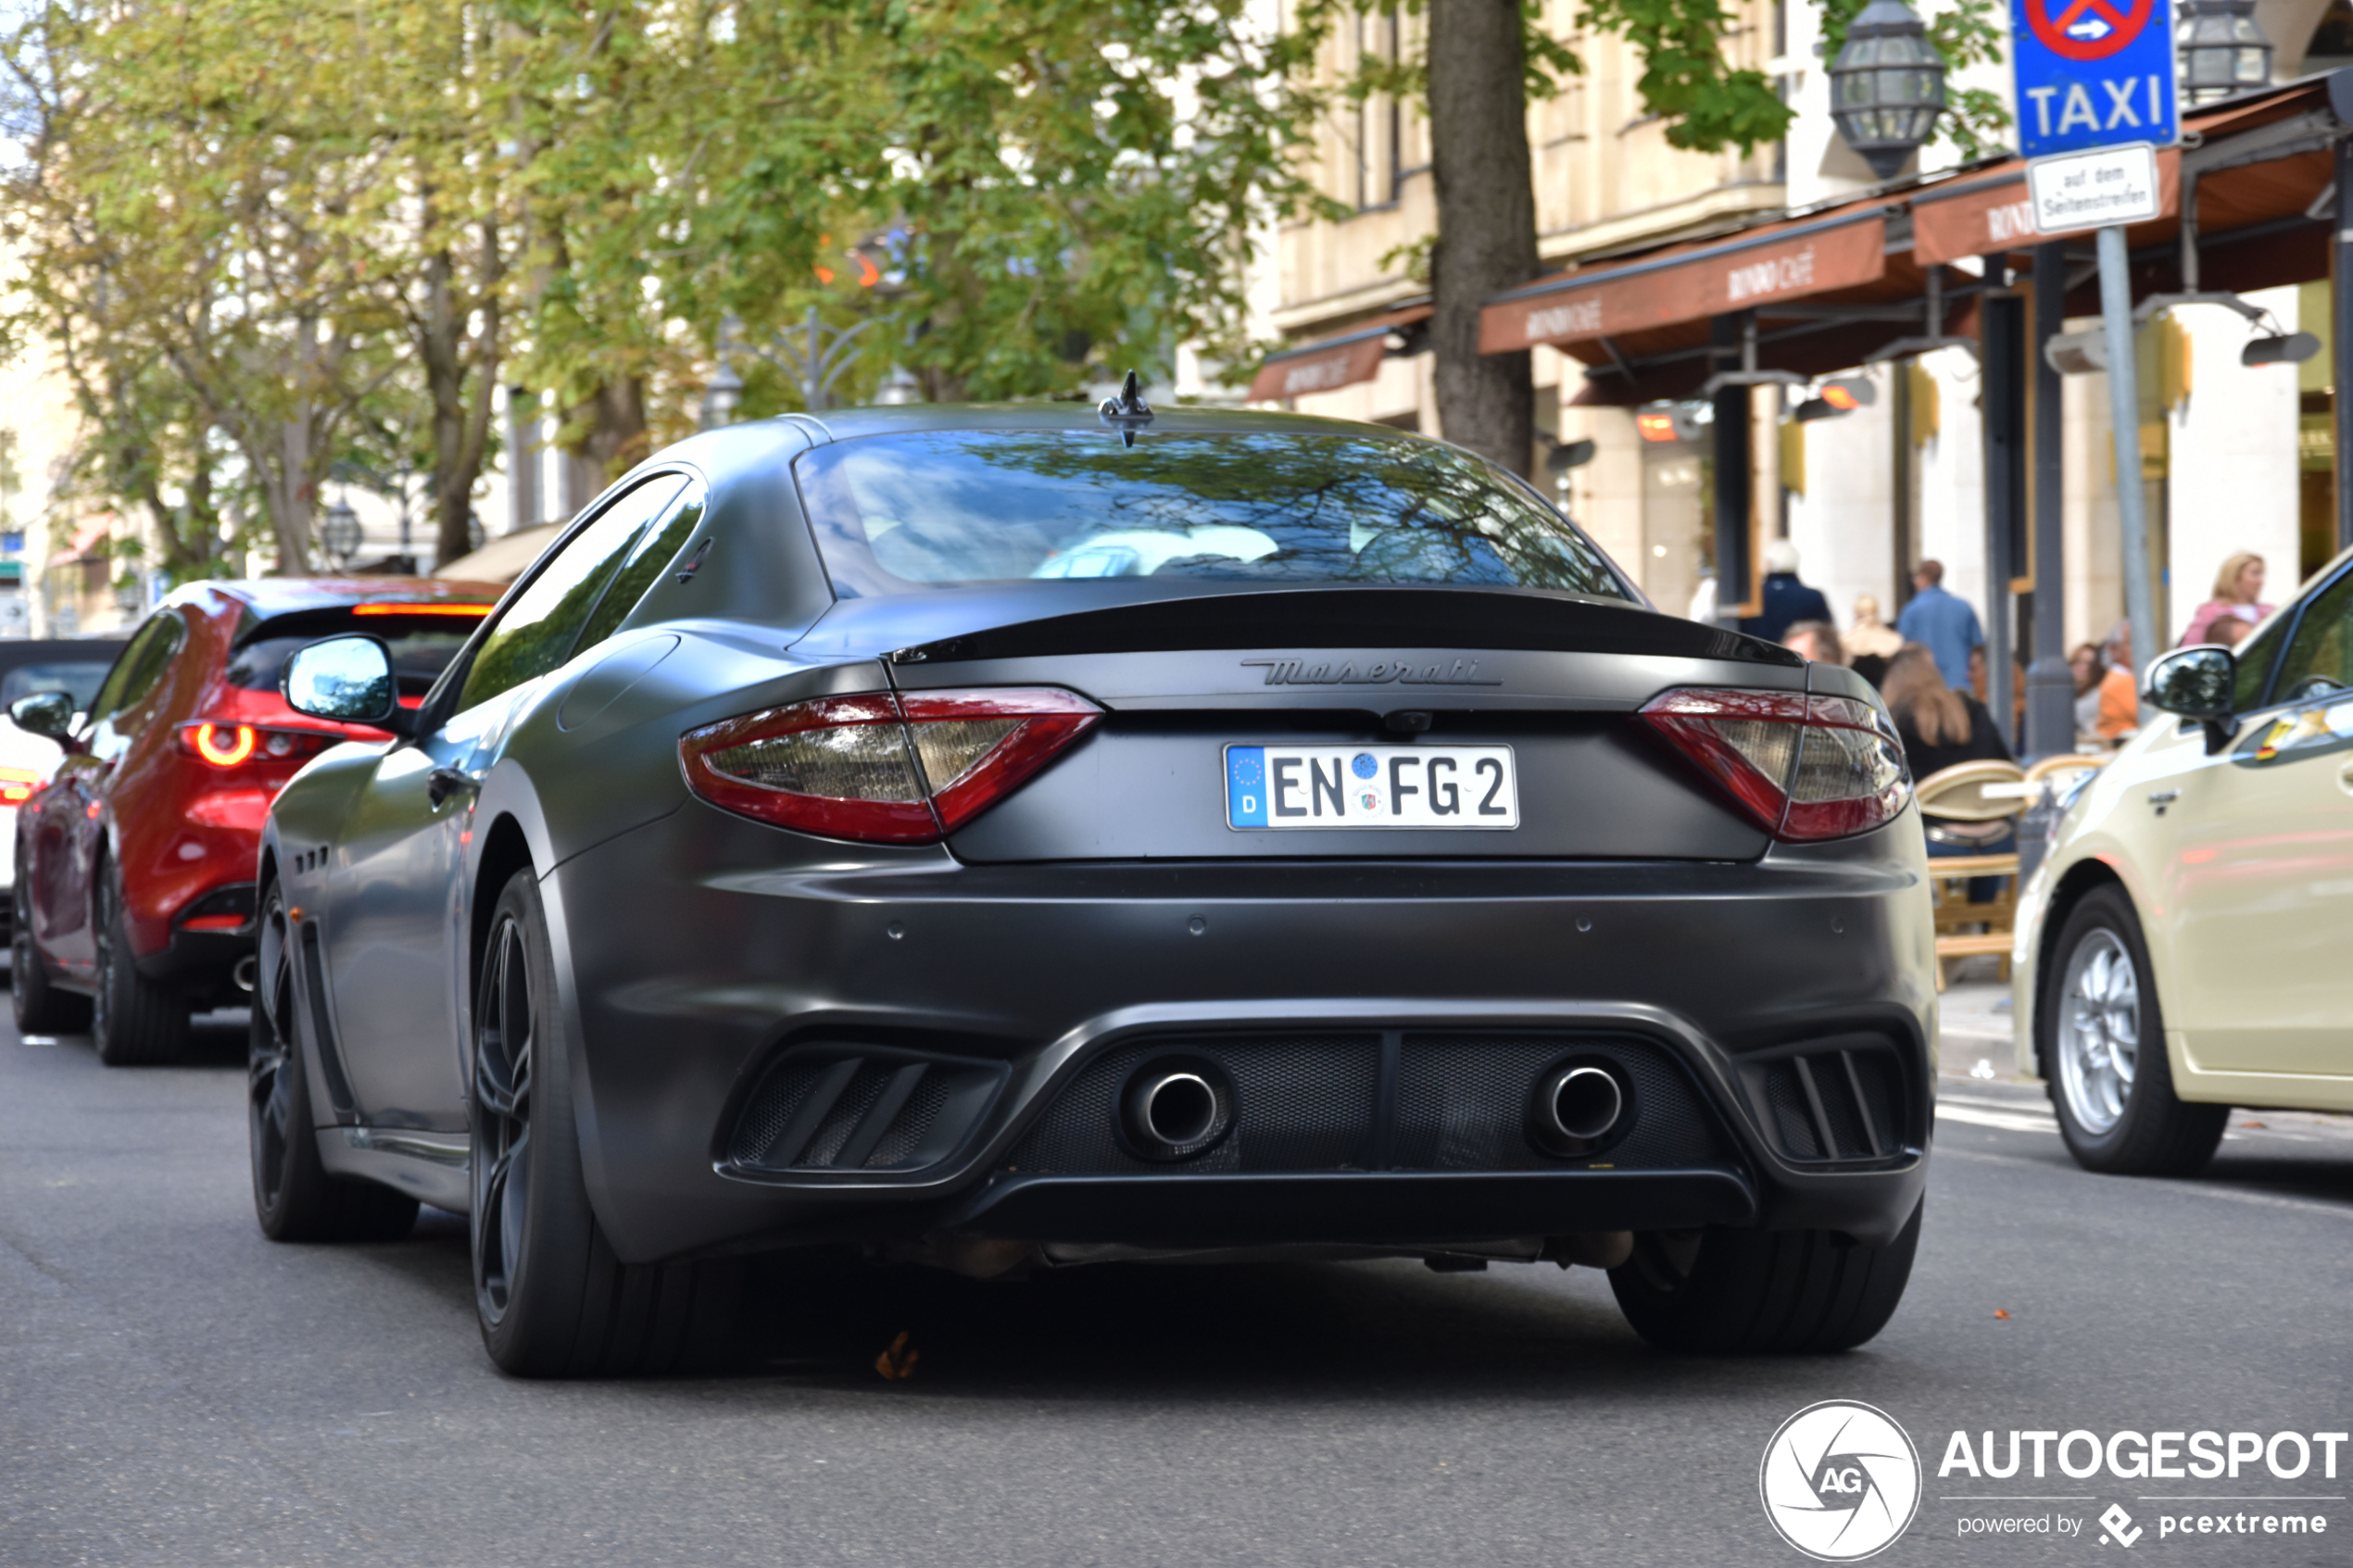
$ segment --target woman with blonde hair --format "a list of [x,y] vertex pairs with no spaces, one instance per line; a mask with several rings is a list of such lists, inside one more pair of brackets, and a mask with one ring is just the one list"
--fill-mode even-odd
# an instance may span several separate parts
[[1944,680],[1931,651],[1922,645],[1906,645],[1889,664],[1882,689],[1914,777],[1920,780],[1958,762],[1989,759],[2010,760],[2010,754],[1984,705],[1969,695],[1954,689]]
[[[2012,759],[1986,708],[1975,697],[1947,684],[1929,647],[1907,643],[1889,664],[1881,691],[1893,715],[1910,771],[1917,783],[1961,761]],[[2009,853],[2016,847],[2015,824],[2007,819],[1990,822],[1966,822],[1923,815],[1928,854],[1932,858]],[[2004,877],[1971,877],[1967,897],[1972,902],[1986,902],[2000,894]]]
[[2217,573],[2212,597],[2195,611],[2179,644],[2183,646],[2217,641],[2213,632],[2214,622],[2226,618],[2241,621],[2249,628],[2272,612],[2274,606],[2259,602],[2267,572],[2262,556],[2252,552],[2237,552],[2227,558]]

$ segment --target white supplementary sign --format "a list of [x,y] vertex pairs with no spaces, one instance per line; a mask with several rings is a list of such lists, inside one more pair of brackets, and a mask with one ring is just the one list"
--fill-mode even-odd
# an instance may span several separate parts
[[2161,210],[2156,148],[2144,143],[2038,159],[2027,170],[2033,227],[2038,233],[2050,234],[2152,220]]

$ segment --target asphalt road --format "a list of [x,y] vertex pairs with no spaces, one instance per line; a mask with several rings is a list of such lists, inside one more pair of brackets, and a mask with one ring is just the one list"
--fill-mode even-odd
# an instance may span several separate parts
[[[1785,1417],[1822,1399],[1869,1400],[1905,1425],[1927,1466],[1921,1509],[1881,1562],[2058,1562],[2108,1553],[2095,1515],[2120,1501],[2165,1561],[2353,1562],[2353,1482],[2261,1474],[2233,1483],[1980,1482],[1935,1474],[1954,1429],[2325,1431],[2353,1427],[2353,1135],[2344,1120],[2247,1115],[2208,1175],[2186,1182],[2096,1179],[2068,1162],[2036,1090],[1948,1078],[1919,1262],[1903,1310],[1872,1346],[1836,1359],[1711,1361],[1654,1355],[1623,1326],[1602,1274],[1541,1266],[1441,1276],[1409,1263],[1088,1268],[1016,1285],[857,1267],[777,1269],[760,1286],[740,1369],[719,1379],[553,1386],[504,1380],[483,1358],[472,1319],[462,1220],[429,1211],[408,1242],[364,1248],[276,1248],[254,1229],[245,1165],[240,1032],[208,1029],[198,1065],[110,1073],[76,1039],[35,1046],[0,1026],[0,1563],[1172,1564],[1799,1564],[1768,1529],[1756,1492],[1760,1453]],[[2146,1493],[2230,1498],[2188,1506],[2322,1514],[2324,1537],[2160,1538]],[[1958,1538],[1961,1517],[2076,1518],[2081,1535]],[[921,1353],[911,1379],[884,1381],[872,1361],[903,1330]],[[1947,1500],[1990,1493],[2038,1493],[2016,1503]]]

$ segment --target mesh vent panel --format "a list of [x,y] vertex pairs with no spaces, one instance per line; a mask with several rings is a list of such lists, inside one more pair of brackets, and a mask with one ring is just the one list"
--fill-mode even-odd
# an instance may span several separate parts
[[[1367,1168],[1378,1143],[1375,1123],[1381,1036],[1369,1033],[1333,1035],[1166,1037],[1121,1046],[1080,1070],[1009,1156],[1008,1165],[1022,1172],[1091,1173],[1318,1171]],[[1616,1064],[1629,1085],[1636,1121],[1624,1140],[1600,1157],[1621,1169],[1731,1165],[1735,1156],[1681,1069],[1661,1050],[1641,1042],[1547,1034],[1405,1034],[1402,1041],[1395,1123],[1390,1134],[1387,1169],[1434,1171],[1556,1170],[1563,1163],[1530,1146],[1524,1124],[1539,1076],[1567,1055],[1603,1058]],[[1216,1148],[1181,1164],[1151,1163],[1126,1153],[1115,1135],[1119,1093],[1135,1069],[1162,1055],[1202,1056],[1223,1067],[1234,1084],[1234,1129]]]
[[[757,1087],[741,1113],[728,1146],[730,1162],[748,1170],[775,1172],[820,1169],[912,1170],[942,1160],[969,1133],[1002,1079],[1002,1070],[988,1064],[898,1050],[817,1046],[789,1053]],[[894,1094],[890,1086],[909,1073],[915,1075]]]
[[1793,1061],[1772,1062],[1765,1071],[1768,1105],[1784,1150],[1793,1159],[1813,1160],[1823,1156]]
[[1603,1059],[1617,1066],[1630,1088],[1631,1130],[1601,1158],[1620,1168],[1656,1168],[1717,1164],[1728,1158],[1723,1143],[1683,1073],[1655,1048],[1635,1041],[1579,1038],[1562,1035],[1407,1035],[1403,1038],[1391,1166],[1403,1170],[1535,1170],[1557,1168],[1562,1161],[1531,1147],[1524,1128],[1532,1093],[1545,1070],[1569,1054]]
[[949,1080],[937,1072],[926,1073],[863,1165],[867,1168],[885,1168],[904,1162],[912,1156],[950,1096]]
[[880,1095],[891,1077],[889,1069],[864,1061],[820,1124],[814,1135],[794,1164],[829,1166]]
[[[1166,1173],[1172,1170],[1260,1173],[1329,1171],[1361,1166],[1370,1147],[1380,1044],[1378,1034],[1301,1036],[1163,1037],[1119,1047],[1085,1068],[1060,1094],[1009,1157],[1010,1165],[1025,1172]],[[1178,1166],[1145,1161],[1125,1152],[1115,1137],[1118,1096],[1133,1070],[1155,1057],[1173,1054],[1204,1056],[1223,1067],[1233,1085],[1233,1129],[1214,1148]]]
[[[1865,1160],[1895,1157],[1919,1135],[1906,1112],[1905,1074],[1896,1056],[1883,1045],[1856,1041],[1803,1052],[1744,1069],[1751,1094],[1760,1098],[1768,1130],[1784,1157],[1798,1161]],[[1800,1061],[1809,1074],[1819,1103],[1818,1114],[1806,1095],[1800,1074]]]
[[811,1065],[796,1063],[774,1074],[744,1112],[730,1146],[730,1159],[737,1163],[752,1165],[762,1163],[771,1154],[774,1143],[830,1063]]

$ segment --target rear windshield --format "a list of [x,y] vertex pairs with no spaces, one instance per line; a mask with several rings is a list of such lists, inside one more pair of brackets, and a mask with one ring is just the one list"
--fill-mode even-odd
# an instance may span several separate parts
[[277,692],[285,659],[301,647],[331,635],[359,632],[383,638],[391,651],[401,698],[421,698],[479,623],[478,618],[456,615],[405,617],[390,615],[321,618],[312,613],[300,616],[300,632],[281,632],[282,622],[264,623],[260,634],[237,647],[223,674],[229,684],[246,689]]
[[1289,583],[1510,584],[1628,600],[1599,551],[1560,515],[1486,464],[1445,446],[1372,436],[1276,433],[1141,435],[1131,449],[1107,433],[945,431],[859,438],[804,453],[795,472],[837,593],[851,598],[984,582],[1130,577]]
[[71,694],[76,710],[86,713],[120,647],[109,644],[106,659],[89,662],[63,661],[27,664],[9,671],[0,680],[0,709],[4,709],[21,697],[40,692],[61,691]]

